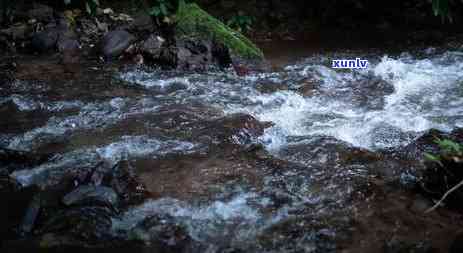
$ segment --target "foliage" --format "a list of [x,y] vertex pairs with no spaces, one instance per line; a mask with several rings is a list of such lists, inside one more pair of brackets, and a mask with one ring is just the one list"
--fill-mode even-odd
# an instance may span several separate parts
[[197,4],[193,3],[188,4],[181,0],[179,6],[176,16],[176,33],[181,36],[213,39],[223,44],[231,50],[235,55],[249,59],[259,59],[263,58],[263,52],[256,46],[252,42],[239,32],[232,29],[221,22],[200,8]]
[[429,160],[437,163],[441,165],[442,167],[442,161],[445,159],[460,160],[460,159],[463,155],[463,145],[448,139],[436,139],[434,143],[438,144],[439,148],[440,149],[439,154],[433,154],[425,153],[425,158]]
[[433,11],[435,16],[441,16],[443,19],[448,18],[452,23],[452,18],[450,14],[449,7],[449,0],[432,0],[432,5]]
[[[99,0],[84,0],[85,2],[85,6],[87,13],[91,15],[95,15],[97,13],[97,9],[100,5]],[[64,0],[64,2],[66,5],[70,4],[72,0]]]
[[240,11],[239,13],[231,17],[229,21],[228,19],[227,25],[236,30],[240,32],[247,32],[251,30],[252,25],[254,21],[253,17],[246,15],[242,12]]
[[149,14],[154,17],[155,17],[158,22],[161,21],[168,23],[170,22],[170,20],[169,16],[171,16],[175,11],[174,5],[173,5],[171,0],[156,0],[154,4],[149,10]]

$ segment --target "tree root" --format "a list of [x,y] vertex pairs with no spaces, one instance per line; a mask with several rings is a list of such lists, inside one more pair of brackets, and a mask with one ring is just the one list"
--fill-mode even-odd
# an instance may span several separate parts
[[453,192],[462,186],[463,186],[463,179],[461,182],[456,185],[446,192],[440,200],[432,207],[425,211],[425,213],[429,213],[433,211],[438,208],[447,197]]

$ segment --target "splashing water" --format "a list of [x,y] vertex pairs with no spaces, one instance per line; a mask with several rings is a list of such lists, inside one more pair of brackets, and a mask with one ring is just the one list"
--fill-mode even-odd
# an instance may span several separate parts
[[[57,160],[26,170],[16,171],[11,175],[24,185],[45,185],[51,176],[58,181],[62,168],[89,169],[103,160],[113,165],[122,159],[149,159],[155,166],[140,169],[157,172],[167,167],[166,173],[182,182],[205,184],[216,179],[212,174],[230,170],[230,174],[217,176],[224,185],[205,202],[201,196],[181,200],[164,195],[131,208],[113,221],[113,231],[128,233],[149,216],[167,214],[186,226],[189,236],[202,243],[265,251],[254,244],[268,245],[268,235],[273,246],[284,240],[293,240],[283,246],[315,252],[321,246],[313,244],[319,234],[331,238],[336,236],[335,228],[345,221],[330,221],[328,225],[322,223],[332,217],[335,212],[347,212],[346,203],[355,190],[351,178],[367,177],[368,169],[359,164],[325,167],[332,160],[326,150],[312,148],[318,143],[343,146],[348,153],[350,146],[365,148],[372,151],[406,145],[431,128],[447,131],[463,126],[463,54],[450,51],[438,54],[433,51],[422,58],[405,54],[396,57],[382,56],[370,56],[368,70],[334,70],[328,67],[328,56],[316,56],[278,72],[256,74],[244,77],[223,73],[188,74],[171,72],[133,70],[118,74],[127,95],[121,94],[93,101],[68,101],[48,102],[43,99],[14,94],[0,101],[0,105],[14,103],[20,112],[40,110],[46,111],[50,117],[44,125],[0,140],[7,148],[25,150],[40,150],[42,142],[52,142],[56,139],[76,139],[91,131],[87,138],[98,141],[67,147]],[[298,166],[291,164],[274,171],[259,171],[257,183],[242,180],[248,170],[259,170],[257,163],[241,164],[241,162],[216,160],[214,152],[205,163],[203,157],[197,161],[188,155],[207,154],[208,136],[196,139],[190,133],[205,126],[198,121],[212,120],[239,112],[249,114],[259,120],[273,123],[258,140],[276,157],[280,150],[300,144],[313,149],[311,161]],[[187,165],[171,168],[163,163],[162,158],[170,154],[179,165],[184,158]],[[304,231],[304,235],[293,236],[292,226]],[[183,180],[187,176],[198,180]],[[310,153],[301,148],[301,154]],[[342,166],[349,167],[337,171]]]

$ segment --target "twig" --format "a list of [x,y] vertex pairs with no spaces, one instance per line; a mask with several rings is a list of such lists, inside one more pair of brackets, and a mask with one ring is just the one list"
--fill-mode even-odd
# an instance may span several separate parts
[[425,211],[425,213],[429,213],[433,211],[439,207],[442,203],[448,196],[449,195],[460,187],[463,186],[463,179],[462,181],[453,187],[443,195],[443,196],[434,206],[429,209]]

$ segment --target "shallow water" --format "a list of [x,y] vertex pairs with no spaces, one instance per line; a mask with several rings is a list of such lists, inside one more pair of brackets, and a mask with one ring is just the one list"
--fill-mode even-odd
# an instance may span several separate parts
[[[13,116],[7,126],[2,125],[0,144],[10,149],[59,154],[54,160],[34,168],[14,172],[11,176],[24,185],[37,184],[43,187],[57,182],[46,181],[48,176],[58,174],[63,167],[89,168],[101,161],[113,165],[122,160],[128,160],[135,166],[143,181],[156,197],[129,209],[113,220],[113,233],[136,235],[140,240],[151,241],[149,228],[140,228],[140,222],[154,215],[168,214],[184,227],[202,251],[214,252],[235,249],[248,251],[331,252],[336,250],[337,242],[349,236],[354,208],[353,199],[359,198],[380,163],[393,163],[388,160],[377,162],[376,154],[385,149],[400,149],[433,128],[447,132],[463,126],[463,53],[450,49],[431,48],[414,52],[390,56],[379,53],[329,53],[311,56],[274,72],[252,74],[241,78],[229,72],[200,74],[169,72],[150,69],[123,69],[112,73],[110,78],[76,93],[76,89],[66,90],[67,83],[45,82],[38,84],[25,80],[17,80],[3,88],[0,108]],[[345,71],[330,69],[331,59],[361,57],[370,61],[369,69]],[[232,119],[236,113],[243,113],[272,124],[256,137],[252,125],[242,126]],[[265,154],[256,158],[248,148],[259,144],[263,145]],[[398,177],[414,180],[413,176],[403,172]],[[10,127],[17,124],[18,130]]]

